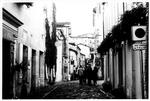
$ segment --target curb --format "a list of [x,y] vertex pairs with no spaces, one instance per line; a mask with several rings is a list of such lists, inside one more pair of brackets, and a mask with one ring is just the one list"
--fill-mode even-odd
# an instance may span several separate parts
[[41,97],[44,98],[47,96],[56,89],[59,87],[57,86],[53,88],[53,89],[43,95],[45,96]]
[[101,89],[99,90],[108,97],[112,99],[116,98],[114,97],[116,96],[111,95],[113,94],[107,93]]

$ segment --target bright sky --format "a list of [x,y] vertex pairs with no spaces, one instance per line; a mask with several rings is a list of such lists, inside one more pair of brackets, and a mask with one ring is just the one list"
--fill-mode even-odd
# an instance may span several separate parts
[[96,1],[98,0],[55,0],[56,2],[55,1],[56,7],[56,18],[57,22],[71,22],[72,31],[72,35],[75,36],[75,35],[79,35],[87,33],[91,33],[93,29],[92,29],[93,13],[93,11],[92,13],[94,7],[96,6]]

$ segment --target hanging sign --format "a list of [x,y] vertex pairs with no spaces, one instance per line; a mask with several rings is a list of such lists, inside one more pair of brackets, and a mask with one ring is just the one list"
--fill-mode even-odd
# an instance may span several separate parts
[[133,44],[133,50],[142,50],[146,49],[146,43],[137,43]]

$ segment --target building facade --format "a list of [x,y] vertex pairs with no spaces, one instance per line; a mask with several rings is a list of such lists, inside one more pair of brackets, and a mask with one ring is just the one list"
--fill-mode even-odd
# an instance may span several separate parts
[[[146,3],[117,3],[108,3],[110,2],[101,4],[105,7],[103,10],[106,11],[105,13],[107,14],[107,10],[110,12],[113,12],[111,16],[103,15],[104,17],[104,22],[103,24],[104,32],[103,32],[105,36],[103,41],[99,47],[98,50],[101,55],[103,59],[104,73],[104,80],[110,82],[113,88],[114,89],[123,88],[123,92],[124,92],[127,98],[137,98],[141,99],[144,98],[148,98],[148,93],[147,89],[148,85],[147,84],[148,80],[147,77],[148,75],[146,71],[147,71],[148,66],[146,62],[147,46],[147,38],[145,40],[141,40],[140,43],[146,47],[142,49],[136,49],[134,48],[134,44],[138,43],[138,42],[134,40],[132,35],[134,34],[133,30],[131,29],[135,26],[139,27],[143,26],[147,27],[148,26],[147,13],[145,12],[148,7],[147,5],[146,7]],[[131,14],[130,17],[132,18],[125,18],[129,16],[126,14]],[[144,33],[149,33],[148,32],[148,30],[144,29],[142,30],[146,31]],[[141,20],[141,16],[145,19],[143,20],[142,18]],[[126,26],[130,27],[129,28],[128,30]],[[132,25],[126,25],[130,23]],[[133,19],[136,19],[136,20],[133,21]],[[144,15],[140,15],[140,13],[142,14]]]
[[64,75],[63,70],[63,57],[62,59],[63,55],[63,52],[66,50],[63,50],[67,48],[63,48],[66,46],[63,46],[67,44],[63,44],[66,42],[64,42],[65,40],[65,36],[62,34],[64,34],[62,30],[59,28],[57,28],[56,33],[57,41],[56,39],[56,44],[55,44],[57,48],[57,56],[55,57],[57,57],[56,61],[57,59],[56,64],[57,62],[56,66],[57,70],[56,71],[56,82],[64,81],[63,80],[63,73]]
[[70,76],[70,80],[74,80],[78,78],[75,77],[75,72],[76,74],[79,66],[79,53],[80,51],[78,47],[76,47],[78,46],[73,43],[69,43],[69,76],[70,74],[69,78]]
[[61,30],[63,39],[63,43],[62,48],[63,48],[62,51],[62,80],[64,81],[68,81],[69,79],[69,48],[68,37],[70,32],[71,26],[70,27],[70,22],[57,22],[57,30]]
[[[45,21],[46,15],[44,10],[45,4],[33,3],[28,3],[30,2],[26,3],[5,3],[2,5],[3,9],[2,8],[3,18],[2,22],[3,44],[3,84],[2,82],[3,90],[3,97],[4,99],[11,98],[22,98],[34,91],[37,88],[45,85],[45,32],[46,34],[45,25]],[[26,85],[26,89],[22,90],[24,85]],[[23,96],[22,95],[23,93],[27,94]]]

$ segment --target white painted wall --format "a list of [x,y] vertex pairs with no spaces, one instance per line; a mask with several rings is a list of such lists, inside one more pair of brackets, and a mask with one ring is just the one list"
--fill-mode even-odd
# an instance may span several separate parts
[[[104,37],[105,36],[110,32],[111,32],[112,27],[118,23],[119,19],[121,16],[122,13],[123,15],[123,2],[107,2],[104,6],[104,35],[105,33]],[[102,6],[102,10],[103,12],[103,8]],[[114,13],[111,13],[112,12]]]
[[128,98],[132,98],[132,47],[131,46],[129,47],[127,43],[126,45],[126,93]]
[[62,81],[62,41],[59,41],[59,45],[57,47],[57,65],[56,78],[56,82],[58,82]]
[[[36,78],[35,77],[36,87],[38,87],[42,84],[43,86],[44,82],[44,65],[39,69],[39,51],[45,52],[45,32],[46,34],[45,27],[45,22],[46,14],[44,10],[46,8],[47,8],[47,12],[49,21],[49,24],[51,24],[52,18],[52,1],[50,0],[51,1],[44,3],[46,2],[34,2],[32,7],[27,8],[26,5],[18,6],[14,3],[10,2],[3,3],[2,6],[5,9],[14,16],[18,19],[24,24],[18,28],[18,38],[22,38],[23,39],[18,39],[19,44],[20,42],[19,49],[19,53],[18,60],[20,64],[22,62],[23,50],[23,45],[29,46],[28,47],[28,59],[30,63],[29,69],[28,72],[28,77],[29,83],[28,88],[29,86],[28,92],[30,91],[31,85],[31,81],[30,83],[31,77],[31,68],[32,62],[31,64],[32,49],[36,50],[36,61],[35,70],[33,74]],[[41,78],[39,75],[39,71],[40,69],[41,74]]]
[[142,99],[142,87],[141,89],[142,86],[142,82],[141,84],[142,79],[141,76],[142,70],[141,72],[142,68],[141,64],[142,66],[141,61],[142,63],[141,58],[141,54],[139,50],[137,51],[133,51],[134,55],[133,53],[133,65],[135,69],[135,78],[136,76],[135,81],[135,94],[137,99]]
[[[75,67],[77,67],[78,66],[77,61],[77,55],[74,51],[70,50],[69,53],[70,51],[70,60],[68,61],[71,61],[73,58],[74,62]],[[74,70],[73,65],[71,65],[71,62],[68,63],[70,63],[69,72],[72,73],[73,73],[73,68]]]
[[113,55],[112,57],[113,53],[112,55],[112,49],[109,49],[109,62],[110,74],[110,80],[113,86],[114,81],[113,77],[114,78],[113,65]]
[[122,51],[122,55],[123,59],[122,57],[123,61],[122,59],[123,66],[122,64],[123,68],[123,86],[125,89],[126,83],[126,63],[125,65],[126,61],[126,57],[125,48],[125,44],[123,42]]
[[[32,47],[34,47],[34,49],[44,50],[45,48],[45,37],[42,38],[43,35],[44,37],[46,32],[45,29],[45,21],[46,15],[44,9],[47,8],[49,12],[47,12],[49,19],[50,22],[48,23],[51,23],[52,17],[51,18],[52,14],[51,10],[52,6],[50,1],[49,3],[48,1],[49,5],[46,5],[45,2],[34,2],[32,7],[27,8],[25,5],[21,6],[20,7],[13,3],[4,3],[2,6],[12,14],[18,19],[23,22],[23,26],[20,27],[25,30],[26,30],[28,35],[31,36],[32,34],[32,39],[30,43],[31,43]],[[46,7],[47,6],[49,7]]]
[[80,52],[85,55],[86,58],[89,58],[90,54],[90,50],[89,47],[84,46],[82,45],[78,45],[81,50]]
[[115,75],[114,73],[115,79],[115,83],[114,87],[117,88],[118,88],[119,80],[119,76],[118,67],[119,69],[118,62],[118,53],[119,52],[115,53],[114,58],[114,69]]
[[108,56],[104,55],[104,81],[107,81],[107,73],[106,62],[107,64],[106,57]]

